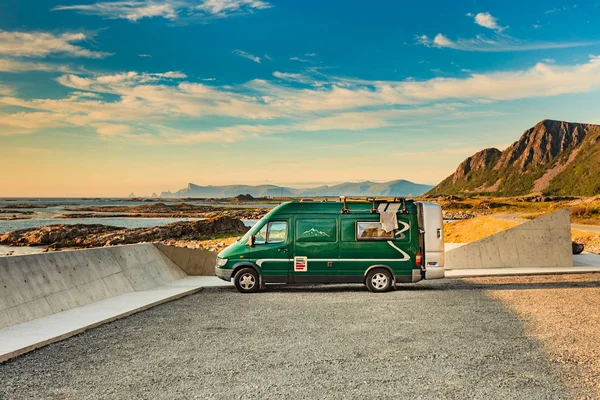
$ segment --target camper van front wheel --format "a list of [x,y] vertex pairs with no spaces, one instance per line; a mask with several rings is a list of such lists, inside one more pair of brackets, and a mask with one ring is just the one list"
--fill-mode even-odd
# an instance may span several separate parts
[[252,268],[243,268],[235,274],[234,281],[235,286],[238,291],[242,293],[254,293],[259,291],[260,289],[259,274]]
[[372,292],[384,292],[388,291],[391,287],[393,278],[389,271],[383,268],[372,269],[367,275],[366,280],[366,285],[368,289]]

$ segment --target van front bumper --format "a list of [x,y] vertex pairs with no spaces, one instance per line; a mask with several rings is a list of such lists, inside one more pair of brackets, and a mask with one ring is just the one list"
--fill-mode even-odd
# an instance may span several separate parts
[[232,281],[231,280],[231,276],[233,271],[232,269],[224,269],[216,267],[215,270],[215,275],[219,278],[228,282]]

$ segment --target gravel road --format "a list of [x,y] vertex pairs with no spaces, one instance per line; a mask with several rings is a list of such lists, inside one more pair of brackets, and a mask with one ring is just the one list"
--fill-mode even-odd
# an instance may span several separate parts
[[500,288],[489,278],[484,281],[444,280],[402,286],[398,291],[373,295],[360,286],[281,287],[253,295],[240,295],[232,288],[208,289],[197,294],[103,326],[0,365],[0,399],[88,399],[291,398],[453,398],[560,399],[590,395],[572,390],[560,365],[550,361],[545,348],[527,329],[517,313],[511,313],[502,301],[488,294],[490,289],[518,288],[518,278],[503,282]]

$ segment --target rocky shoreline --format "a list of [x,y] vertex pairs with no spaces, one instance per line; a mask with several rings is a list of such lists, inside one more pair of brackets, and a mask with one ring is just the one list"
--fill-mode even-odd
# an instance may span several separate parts
[[95,218],[196,218],[205,219],[214,218],[218,216],[227,216],[233,218],[256,220],[261,219],[270,209],[252,209],[250,210],[212,211],[204,212],[168,213],[170,212],[160,213],[118,213],[114,214],[110,213],[80,213],[62,214],[55,217],[58,219],[72,219]]
[[82,224],[72,225],[59,224],[13,231],[0,235],[0,245],[11,246],[45,246],[51,250],[65,248],[88,248],[149,242],[158,242],[176,240],[188,240],[195,241],[205,239],[210,239],[221,236],[225,237],[245,234],[248,230],[242,220],[228,216],[219,216],[208,220],[177,222],[161,226],[146,228],[124,228],[97,224],[91,225]]
[[134,206],[104,206],[82,207],[65,208],[62,210],[70,213],[60,215],[55,218],[64,219],[99,218],[201,218],[205,219],[220,216],[228,216],[232,218],[247,219],[260,219],[271,209],[265,208],[223,207],[192,205],[183,203],[179,204],[168,205],[163,203],[155,203],[157,204]]

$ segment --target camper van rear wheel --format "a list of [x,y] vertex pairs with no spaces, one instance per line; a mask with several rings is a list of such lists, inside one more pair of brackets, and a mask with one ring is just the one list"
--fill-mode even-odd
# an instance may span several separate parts
[[259,291],[260,289],[259,274],[252,268],[243,268],[235,274],[234,279],[234,283],[238,291],[242,293],[254,293]]
[[372,292],[386,292],[391,288],[393,279],[391,273],[387,270],[383,268],[372,269],[367,275],[366,280],[366,285],[368,289]]

